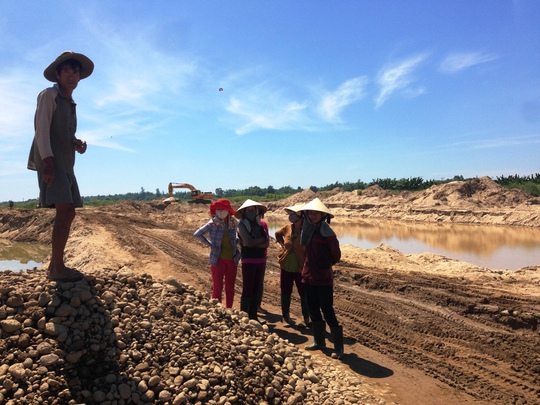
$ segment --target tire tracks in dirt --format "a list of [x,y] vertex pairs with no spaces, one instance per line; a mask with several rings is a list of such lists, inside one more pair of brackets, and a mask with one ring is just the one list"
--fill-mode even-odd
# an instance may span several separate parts
[[[534,372],[534,363],[538,360],[539,334],[529,330],[517,334],[490,320],[467,317],[469,302],[463,302],[461,307],[455,302],[451,306],[442,306],[439,300],[442,292],[452,291],[454,302],[458,289],[463,296],[475,296],[478,291],[459,284],[453,285],[450,280],[434,289],[432,281],[415,275],[406,282],[415,288],[404,289],[387,281],[379,283],[373,280],[381,275],[364,268],[360,273],[369,274],[372,285],[386,285],[385,289],[371,290],[338,280],[335,297],[335,305],[339,319],[343,321],[346,334],[360,343],[410,367],[420,370],[448,385],[490,403],[508,404],[512,403],[537,404],[540,393],[538,369]],[[490,296],[490,302],[497,304],[518,304],[524,308],[532,304],[528,299],[502,297],[500,302]],[[491,295],[484,291],[484,297]]]

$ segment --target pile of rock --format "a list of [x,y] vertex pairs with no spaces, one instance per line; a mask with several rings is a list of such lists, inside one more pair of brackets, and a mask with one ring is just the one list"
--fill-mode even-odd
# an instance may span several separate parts
[[192,288],[173,279],[157,281],[146,275],[136,275],[128,271],[100,271],[76,283],[56,283],[46,281],[42,271],[0,272],[0,403],[10,404],[223,404],[324,404],[385,403],[359,389],[360,381],[338,371],[328,362],[322,363],[276,335],[268,333],[268,328],[248,319],[246,314],[227,309]]

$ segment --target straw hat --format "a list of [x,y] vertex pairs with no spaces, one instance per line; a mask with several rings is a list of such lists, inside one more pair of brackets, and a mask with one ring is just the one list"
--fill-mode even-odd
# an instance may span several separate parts
[[318,211],[328,215],[330,219],[331,218],[335,217],[334,216],[330,211],[322,202],[319,198],[315,198],[315,199],[311,201],[302,207],[301,207],[300,211]]
[[299,203],[301,204],[296,204],[292,206],[286,207],[284,209],[288,214],[292,214],[292,213],[296,214],[300,211],[301,211],[304,205],[306,205],[303,203]]
[[235,215],[235,211],[232,207],[230,201],[226,199],[219,199],[211,203],[210,208],[210,213],[213,217],[216,213],[216,210],[228,210],[231,215]]
[[236,212],[235,217],[239,219],[242,219],[243,214],[243,210],[249,207],[255,206],[259,208],[259,212],[265,213],[267,211],[267,207],[257,202],[250,199],[247,199],[242,205]]
[[94,64],[89,58],[84,55],[79,53],[75,53],[71,51],[65,51],[52,62],[44,71],[44,77],[48,80],[52,82],[56,82],[57,80],[55,73],[58,66],[63,62],[70,59],[73,59],[79,62],[81,66],[80,79],[83,79],[91,75],[94,69]]

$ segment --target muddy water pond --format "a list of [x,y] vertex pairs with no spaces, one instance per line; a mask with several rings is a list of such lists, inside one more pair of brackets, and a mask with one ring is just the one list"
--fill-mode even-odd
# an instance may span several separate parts
[[[540,228],[445,224],[423,224],[388,221],[348,223],[332,223],[332,227],[340,240],[340,244],[349,244],[367,249],[376,247],[383,243],[391,246],[406,254],[430,252],[492,269],[505,269],[514,270],[528,266],[540,265]],[[50,247],[32,243],[20,243],[0,239],[0,270],[26,270],[35,267],[40,267],[50,253]],[[284,224],[269,221],[269,230],[273,237],[276,230]]]
[[34,243],[11,242],[11,241],[0,239],[0,271],[9,270],[18,271],[31,269],[35,267],[40,267],[50,252],[50,246],[45,246]]
[[[473,264],[493,269],[502,269],[515,270],[527,266],[540,265],[540,229],[536,228],[453,224],[422,224],[387,221],[350,223],[345,224],[331,223],[332,228],[336,233],[341,244],[349,244],[366,249],[376,247],[383,243],[391,246],[406,254],[434,253]],[[270,222],[269,229],[272,236],[279,227],[283,225]]]

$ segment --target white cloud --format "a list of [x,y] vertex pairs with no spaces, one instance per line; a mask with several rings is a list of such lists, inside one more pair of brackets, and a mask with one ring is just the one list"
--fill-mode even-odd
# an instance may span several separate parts
[[409,87],[415,80],[411,73],[425,60],[426,56],[425,54],[420,54],[396,63],[388,65],[379,72],[377,82],[380,86],[379,96],[375,100],[377,109],[378,108],[383,105],[386,100],[394,93],[401,90],[406,90],[408,95],[418,95],[424,92],[422,89],[412,89]]
[[161,104],[177,95],[192,82],[199,69],[195,60],[191,60],[181,55],[172,55],[156,50],[153,44],[146,42],[144,38],[137,40],[127,37],[122,37],[113,32],[108,32],[101,39],[104,47],[102,51],[109,55],[106,66],[96,68],[109,85],[97,104],[101,107],[110,106],[114,108],[122,107],[138,110],[150,111],[157,110],[156,101],[161,101]]
[[279,100],[274,97],[267,97],[255,98],[251,97],[241,100],[231,96],[229,104],[226,108],[227,111],[235,115],[242,117],[245,123],[237,128],[235,132],[239,135],[243,135],[252,131],[259,129],[264,129],[285,130],[304,125],[306,118],[304,114],[306,107],[305,105],[294,101],[289,101]]
[[540,144],[540,135],[525,135],[521,136],[510,136],[502,138],[498,138],[474,140],[454,143],[453,146],[455,147],[479,150],[482,149],[493,149],[508,148],[518,146],[531,146]]
[[364,96],[364,90],[368,80],[366,77],[358,77],[347,81],[341,85],[334,92],[330,92],[323,96],[318,108],[319,113],[325,120],[333,122],[340,121],[340,115],[343,109],[349,105],[363,98]]
[[242,89],[236,88],[236,94],[230,97],[226,110],[241,121],[237,122],[235,132],[239,135],[244,135],[257,129],[314,131],[323,124],[340,122],[343,109],[364,97],[364,92],[368,79],[364,77],[358,77],[346,81],[333,91],[315,91],[311,97],[302,101],[292,100],[284,94],[285,90],[275,90],[273,85],[269,85],[267,81],[253,86],[245,85],[246,81],[241,81],[245,84]]
[[447,55],[441,63],[439,67],[439,70],[444,73],[455,73],[476,65],[496,60],[499,56],[492,54],[488,54],[480,52],[463,52],[459,53],[452,53]]
[[8,177],[29,172],[26,168],[29,151],[34,134],[33,120],[38,92],[34,79],[25,71],[12,71],[0,77],[0,86],[3,95],[0,99],[0,145],[0,177]]
[[2,90],[2,96],[0,99],[0,140],[4,141],[8,140],[13,141],[17,138],[26,138],[31,139],[33,135],[33,117],[38,93],[34,91],[32,85],[28,83],[27,77],[23,73],[19,74],[10,74],[4,77],[0,77],[0,87]]

